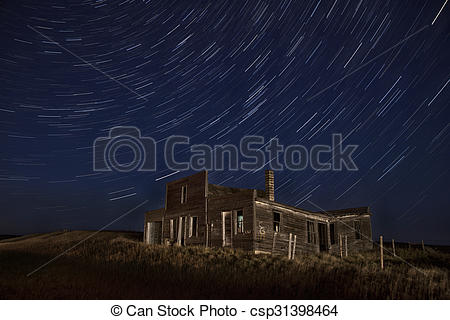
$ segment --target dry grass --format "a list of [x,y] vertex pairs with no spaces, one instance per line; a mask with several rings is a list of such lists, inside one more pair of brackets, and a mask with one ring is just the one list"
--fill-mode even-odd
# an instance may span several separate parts
[[398,249],[398,255],[421,270],[413,268],[396,258],[387,256],[385,260],[385,270],[380,270],[377,250],[341,260],[329,255],[297,255],[295,262],[282,257],[254,255],[238,251],[195,247],[181,248],[176,247],[148,246],[140,243],[140,233],[114,232],[102,232],[27,278],[28,273],[91,234],[88,230],[23,237],[0,241],[0,298],[5,299],[207,299],[449,299],[449,277],[450,255],[429,249],[426,253],[416,249]]

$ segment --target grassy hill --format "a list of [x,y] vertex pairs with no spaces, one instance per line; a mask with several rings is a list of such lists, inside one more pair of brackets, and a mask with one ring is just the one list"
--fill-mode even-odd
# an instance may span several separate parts
[[328,255],[297,255],[295,262],[282,257],[249,254],[238,251],[192,247],[185,248],[156,246],[146,246],[141,242],[142,234],[133,232],[100,232],[78,246],[29,276],[26,275],[94,233],[89,231],[74,231],[23,236],[0,241],[0,299],[210,299],[446,299],[450,299],[449,284],[450,254],[428,249],[426,253],[418,249],[398,249],[397,253],[411,265],[386,254],[384,271],[379,270],[378,250],[342,259]]

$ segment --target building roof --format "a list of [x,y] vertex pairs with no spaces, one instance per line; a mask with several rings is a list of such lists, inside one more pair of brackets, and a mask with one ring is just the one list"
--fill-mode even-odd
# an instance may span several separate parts
[[[266,202],[276,204],[292,210],[298,211],[304,214],[310,214],[328,218],[333,217],[342,217],[347,216],[362,215],[367,214],[371,215],[369,207],[365,207],[347,208],[334,210],[312,211],[301,208],[278,202],[267,199],[266,195],[264,190],[257,190],[257,198]],[[219,196],[230,195],[241,192],[246,191],[253,190],[251,189],[237,188],[219,185],[213,184],[208,184],[208,196]]]
[[[208,195],[211,196],[218,196],[229,195],[241,192],[248,191],[252,191],[253,189],[238,188],[219,185],[213,184],[208,184]],[[262,190],[256,190],[257,192],[257,196],[260,197],[264,197],[266,193]]]
[[347,216],[364,215],[368,214],[371,215],[369,207],[363,207],[340,209],[335,210],[317,211],[312,211],[297,207],[282,203],[270,200],[264,197],[258,197],[257,200],[262,201],[268,204],[274,204],[272,205],[283,207],[297,212],[303,214],[310,215],[314,215],[318,217],[325,218],[339,218]]
[[152,218],[162,217],[164,214],[165,208],[160,208],[152,210],[146,212],[145,215],[147,217],[152,216]]
[[371,215],[370,208],[368,207],[358,207],[354,208],[349,208],[333,210],[319,211],[316,213],[320,213],[338,217],[349,215],[360,215],[367,214]]

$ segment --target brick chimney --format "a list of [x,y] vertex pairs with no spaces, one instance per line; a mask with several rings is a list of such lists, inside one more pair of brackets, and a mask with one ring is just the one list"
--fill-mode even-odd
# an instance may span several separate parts
[[274,172],[271,170],[266,170],[265,173],[265,194],[267,199],[273,201],[274,201]]

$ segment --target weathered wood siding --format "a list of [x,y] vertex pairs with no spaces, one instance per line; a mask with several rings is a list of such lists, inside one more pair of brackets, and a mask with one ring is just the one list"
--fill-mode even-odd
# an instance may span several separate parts
[[164,212],[164,208],[159,208],[161,209],[157,209],[146,212],[145,217],[145,223],[152,221],[162,221],[163,216]]
[[[340,254],[339,243],[339,235],[342,235],[343,249],[345,253],[345,236],[347,236],[347,249],[349,254],[372,249],[373,248],[371,224],[370,215],[367,214],[356,217],[343,217],[330,221],[330,223],[335,223],[335,244],[331,245],[330,252],[333,254]],[[360,221],[361,229],[361,239],[356,239],[356,235],[354,221],[356,220]]]
[[148,212],[145,214],[144,227],[144,242],[148,243],[149,240],[148,235],[149,230],[148,229],[148,223],[150,222],[159,221],[163,222],[164,208],[160,208],[160,209],[153,210]]
[[[321,221],[307,216],[283,206],[274,203],[262,201],[256,201],[256,238],[254,246],[255,253],[270,253],[284,255],[288,256],[289,246],[289,237],[291,232],[293,240],[296,234],[296,253],[307,252],[319,252],[318,233],[318,228],[317,223]],[[315,224],[316,243],[308,243],[306,221],[311,221]],[[276,233],[274,229],[273,212],[276,211],[280,213],[280,230]]]
[[[176,243],[177,235],[175,231],[174,238],[170,239],[170,220],[174,218],[174,231],[179,229],[179,217],[186,217],[186,226],[185,245],[201,245],[205,244],[206,234],[206,206],[207,184],[207,172],[204,171],[182,179],[171,182],[166,185],[166,207],[163,225],[163,243]],[[191,217],[197,217],[198,221],[198,233],[189,237],[189,232]],[[187,196],[186,203],[181,203],[182,186],[187,186]]]
[[[256,219],[256,238],[254,244],[254,250],[258,253],[270,253],[288,256],[289,248],[289,238],[292,233],[292,241],[295,235],[297,236],[295,250],[296,254],[303,252],[318,252],[322,251],[340,255],[339,240],[339,234],[342,234],[343,244],[343,249],[345,252],[345,236],[347,236],[347,246],[348,254],[372,249],[372,238],[370,214],[356,216],[342,217],[337,218],[329,215],[306,211],[258,198],[255,203]],[[276,233],[274,229],[273,211],[280,212],[280,230]],[[356,220],[360,221],[361,229],[361,239],[356,239],[354,221]],[[323,225],[325,232],[323,236],[324,247],[320,251],[320,243],[319,224]],[[313,232],[311,234],[311,241],[308,241],[308,236],[307,225],[308,221],[314,224]],[[335,224],[334,237],[334,245],[332,242],[330,228],[331,223]],[[293,249],[293,244],[291,241],[291,249]]]
[[[212,196],[208,197],[208,214],[211,233],[210,234],[209,245],[215,247],[222,247],[223,235],[222,212],[231,211],[231,225],[233,226],[231,229],[231,247],[251,251],[253,250],[253,208],[254,190],[244,190],[239,192],[231,194]],[[236,225],[235,221],[236,217],[233,213],[239,210],[243,210],[243,217],[244,233],[236,233],[235,227]]]

